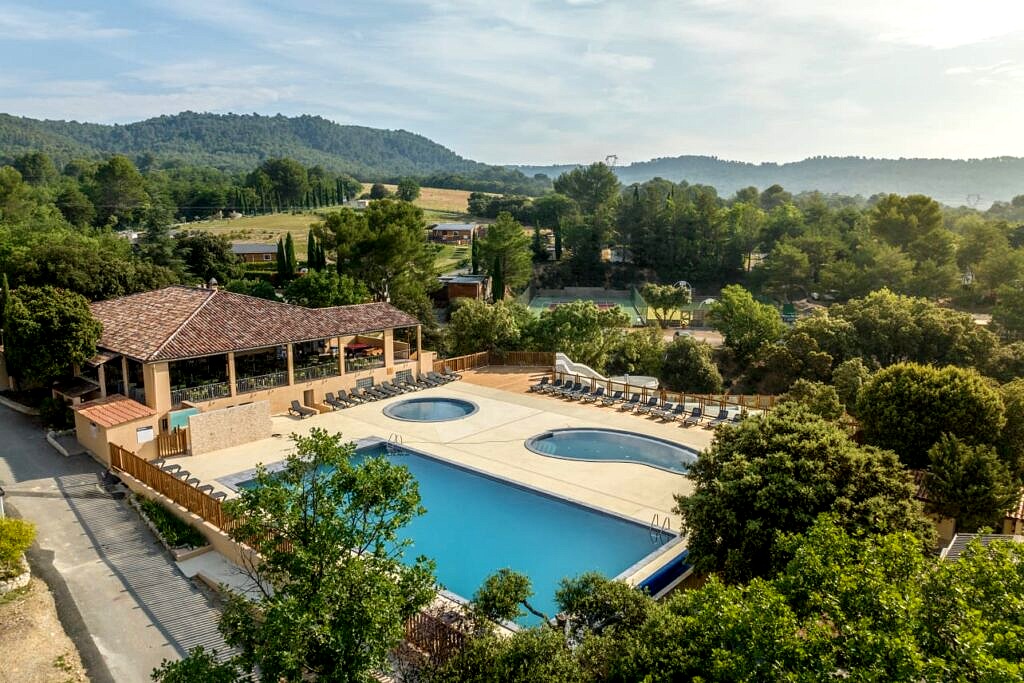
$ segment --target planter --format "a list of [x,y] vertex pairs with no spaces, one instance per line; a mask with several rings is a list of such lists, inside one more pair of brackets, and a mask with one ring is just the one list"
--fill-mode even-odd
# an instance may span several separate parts
[[0,597],[12,591],[20,589],[29,585],[31,578],[31,570],[23,554],[20,561],[23,572],[20,574],[9,579],[0,581]]
[[211,550],[211,546],[208,544],[198,547],[185,546],[181,547],[174,547],[170,546],[158,529],[138,503],[135,496],[130,496],[129,501],[131,505],[138,513],[146,525],[158,540],[163,547],[170,553],[176,562],[183,561],[203,554]]

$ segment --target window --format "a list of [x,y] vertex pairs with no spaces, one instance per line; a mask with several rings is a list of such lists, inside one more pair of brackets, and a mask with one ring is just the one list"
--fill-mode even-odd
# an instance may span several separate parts
[[374,381],[372,377],[368,378],[357,379],[357,388],[365,389],[374,386]]
[[262,260],[265,261],[269,261],[272,259],[272,255],[268,253],[264,253],[263,255],[262,253]]
[[137,428],[137,441],[140,445],[154,440],[154,430],[152,426],[146,426]]
[[404,381],[411,382],[413,378],[412,371],[410,370],[403,370],[396,373],[395,379],[399,381]]

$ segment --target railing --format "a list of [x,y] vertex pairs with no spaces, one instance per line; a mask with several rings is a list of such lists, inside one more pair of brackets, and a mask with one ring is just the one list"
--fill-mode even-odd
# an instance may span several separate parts
[[634,394],[639,394],[643,403],[652,397],[657,397],[662,402],[684,403],[699,406],[706,415],[708,407],[717,408],[738,407],[742,409],[759,411],[767,413],[778,403],[779,397],[775,395],[745,394],[698,394],[668,391],[662,388],[652,388],[635,386],[609,380],[601,380],[571,373],[553,372],[551,377],[567,382],[580,383],[591,392],[599,387],[605,387],[605,394],[610,395],[617,391],[622,391],[625,399]]
[[308,381],[327,377],[331,377],[340,375],[339,365],[336,359],[331,362],[302,367],[296,367],[293,372],[295,382]]
[[453,371],[458,372],[491,365],[496,366],[529,366],[554,367],[555,354],[551,352],[519,351],[514,351],[501,354],[494,352],[482,352],[467,355],[435,360],[433,366],[434,372],[441,372],[446,366]]
[[429,657],[432,663],[441,664],[460,651],[464,646],[467,638],[465,634],[436,616],[427,612],[419,612],[408,619],[405,625],[405,639]]
[[357,372],[359,371],[384,367],[385,363],[383,356],[374,356],[376,357],[354,358],[345,360],[345,372]]
[[280,386],[287,385],[288,382],[286,370],[273,373],[249,377],[244,377],[236,379],[236,393],[245,393],[274,388]]
[[416,354],[408,349],[400,350],[396,349],[393,354],[394,360],[397,362],[403,362],[411,360],[411,358]]
[[230,388],[228,382],[221,382],[194,387],[171,390],[171,402],[173,406],[179,405],[185,401],[192,402],[202,402],[230,396]]
[[186,429],[177,428],[169,432],[164,432],[157,435],[156,440],[157,448],[159,457],[167,457],[186,453],[188,449],[188,437]]

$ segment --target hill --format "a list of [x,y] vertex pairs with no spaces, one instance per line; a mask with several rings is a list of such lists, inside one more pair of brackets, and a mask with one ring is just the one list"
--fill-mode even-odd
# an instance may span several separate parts
[[465,189],[535,193],[544,189],[544,185],[516,171],[469,160],[425,137],[402,130],[388,130],[337,124],[321,117],[307,115],[296,117],[183,112],[123,125],[107,125],[69,121],[39,120],[0,113],[0,161],[28,151],[44,151],[60,163],[77,157],[94,158],[116,153],[137,157],[151,153],[161,163],[216,167],[227,171],[248,172],[268,157],[292,157],[307,166],[317,165],[367,181],[388,180],[413,175],[432,187],[461,187]]
[[[655,177],[714,186],[721,195],[727,196],[744,187],[755,186],[761,189],[777,183],[794,193],[805,191],[870,196],[880,192],[905,194],[924,193],[952,206],[975,203],[983,209],[995,201],[1006,201],[1024,193],[1024,159],[1016,157],[962,160],[942,159],[878,159],[859,157],[816,157],[785,164],[730,161],[708,156],[681,156],[670,158],[659,158],[614,168],[623,183],[643,182]],[[515,166],[527,176],[542,172],[553,178],[575,166]]]

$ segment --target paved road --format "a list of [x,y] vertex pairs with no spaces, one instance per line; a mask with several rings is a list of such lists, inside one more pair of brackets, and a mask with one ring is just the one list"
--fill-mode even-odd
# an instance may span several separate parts
[[37,525],[37,539],[29,558],[35,572],[52,587],[62,623],[78,647],[92,682],[119,681],[135,683],[149,680],[150,671],[165,658],[176,659],[198,644],[223,651],[227,650],[216,628],[216,610],[178,569],[131,508],[103,488],[103,469],[85,454],[63,458],[48,445],[40,429],[29,419],[0,405],[0,483],[7,492],[8,515],[24,517]]

